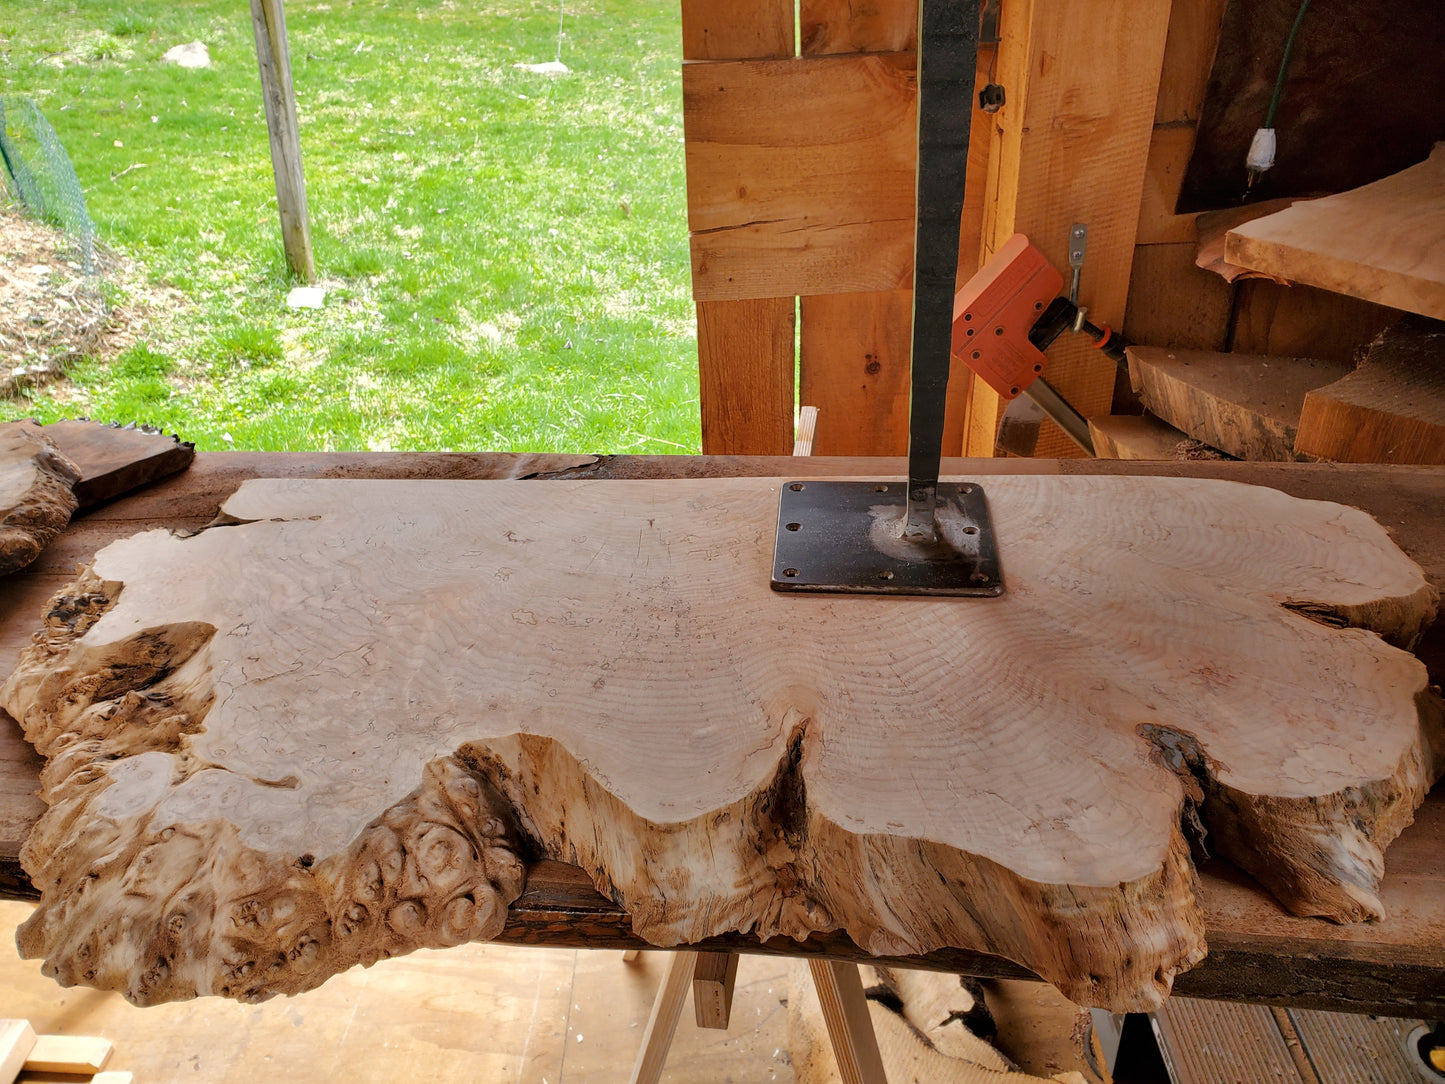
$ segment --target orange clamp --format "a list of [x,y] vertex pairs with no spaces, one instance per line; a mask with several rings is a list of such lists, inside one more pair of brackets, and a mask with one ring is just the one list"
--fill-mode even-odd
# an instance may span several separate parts
[[955,299],[951,354],[981,376],[1003,399],[1012,400],[1044,372],[1048,358],[1029,341],[1029,332],[1046,307],[1062,291],[1063,276],[1023,234],[1015,234],[958,292]]

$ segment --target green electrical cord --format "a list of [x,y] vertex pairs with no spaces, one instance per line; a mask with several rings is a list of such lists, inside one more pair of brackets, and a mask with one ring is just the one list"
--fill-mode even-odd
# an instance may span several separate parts
[[1267,114],[1263,126],[1266,130],[1274,128],[1275,117],[1285,83],[1287,70],[1298,33],[1310,4],[1310,0],[1302,0],[1285,45]]

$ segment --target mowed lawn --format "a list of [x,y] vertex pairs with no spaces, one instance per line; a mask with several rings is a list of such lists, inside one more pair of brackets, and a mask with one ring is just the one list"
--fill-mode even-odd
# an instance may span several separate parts
[[[209,449],[696,451],[699,444],[695,336],[688,285],[677,5],[669,0],[566,0],[560,55],[570,72],[544,76],[516,66],[556,57],[559,6],[513,0],[289,0],[287,18],[318,271],[328,295],[323,311],[286,310],[291,280],[284,262],[248,5],[244,0],[136,0],[124,6],[98,0],[7,0],[0,8],[0,92],[35,98],[69,151],[103,242],[140,261],[149,277],[184,294],[118,359],[76,364],[70,386],[0,403],[0,417],[77,415],[163,425]],[[213,68],[187,71],[158,61],[168,47],[194,39],[209,46]]]

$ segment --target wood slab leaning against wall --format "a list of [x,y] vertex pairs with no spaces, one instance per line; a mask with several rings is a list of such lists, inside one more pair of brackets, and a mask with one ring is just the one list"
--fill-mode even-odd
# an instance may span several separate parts
[[1076,1001],[1118,1010],[1151,1008],[1206,950],[1191,848],[1203,844],[1249,871],[1292,911],[1351,923],[1379,915],[1383,854],[1441,771],[1441,705],[1409,647],[1435,614],[1436,592],[1364,512],[1255,487],[1196,479],[998,475],[986,481],[1009,590],[990,601],[781,595],[768,589],[779,482],[767,478],[523,483],[264,479],[248,482],[224,505],[221,524],[185,539],[156,529],[109,545],[60,595],[0,697],[46,760],[43,815],[21,857],[44,898],[18,939],[59,981],[119,990],[140,1005],[212,993],[252,1001],[309,988],[360,961],[497,935],[535,857],[575,863],[660,947],[740,930],[765,937],[842,930],[872,953],[912,954],[949,946],[1003,955],[1043,975]]

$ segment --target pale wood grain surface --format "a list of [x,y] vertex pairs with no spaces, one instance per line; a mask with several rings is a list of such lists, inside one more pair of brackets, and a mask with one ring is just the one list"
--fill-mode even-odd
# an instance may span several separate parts
[[[81,900],[63,887],[92,858],[46,872],[53,905],[21,934],[67,978],[121,985],[137,1001],[164,1000],[196,987],[248,997],[282,983],[305,988],[358,955],[494,935],[519,887],[509,848],[500,796],[546,854],[579,862],[628,906],[638,933],[665,945],[739,929],[791,935],[841,926],[876,952],[967,945],[1017,958],[1081,997],[1115,1005],[1148,1003],[1199,953],[1199,928],[1176,824],[1184,791],[1174,773],[1150,759],[1181,727],[1208,752],[1215,838],[1294,907],[1351,919],[1378,912],[1369,857],[1396,833],[1433,774],[1415,701],[1425,668],[1374,638],[1326,628],[1280,608],[1284,601],[1411,641],[1434,600],[1423,578],[1363,515],[1238,486],[1159,480],[997,477],[987,487],[1011,586],[1004,599],[964,608],[950,602],[778,597],[766,588],[777,485],[751,480],[550,484],[254,481],[224,505],[232,525],[184,541],[153,532],[108,548],[87,591],[119,595],[69,657],[40,652],[7,685],[7,704],[53,757],[64,734],[108,717],[45,705],[88,667],[133,657],[147,688],[102,726],[118,753],[93,810],[155,847],[148,825],[180,825],[185,842],[148,853],[154,888],[120,880],[130,898],[215,890],[246,914],[294,912],[212,956],[168,935],[164,972],[139,974],[90,932],[112,912],[98,885]],[[95,775],[80,775],[29,843],[34,862],[67,843]],[[1144,643],[1081,634],[1105,581],[1129,628],[1158,628]],[[189,866],[183,856],[221,809],[230,824],[215,874]],[[1348,854],[1295,853],[1296,817],[1349,834]],[[253,980],[243,962],[275,936],[313,948]],[[1273,743],[1258,714],[1331,721],[1322,735]],[[1261,686],[1256,661],[1287,642],[1297,679]],[[351,942],[320,933],[318,908],[358,908]],[[1050,669],[1019,668],[1004,649],[1024,628]],[[966,912],[941,913],[929,900],[940,875],[970,897]],[[471,859],[427,844],[432,828],[475,836]],[[1063,938],[1017,928],[1019,908],[1056,916]],[[419,890],[384,870],[414,860],[427,873]],[[1061,554],[1057,523],[1098,538]],[[782,851],[745,842],[785,824]],[[768,796],[797,788],[807,801],[789,813]],[[960,681],[971,691],[967,729],[957,729]],[[164,763],[177,752],[188,765],[178,785]],[[1070,906],[1059,911],[1050,885],[1069,884]],[[1075,746],[1065,787],[1052,766]],[[436,537],[467,540],[443,561]],[[1088,935],[1067,925],[1085,900]],[[1342,822],[1341,792],[1364,794]],[[369,861],[381,862],[380,888],[367,888]],[[1229,568],[1229,592],[1208,586]],[[915,708],[897,716],[900,689]]]
[[702,300],[899,289],[911,283],[916,123],[916,81],[912,54],[865,54],[685,65],[682,73],[694,297]]
[[[1380,923],[1343,926],[1285,915],[1249,878],[1216,860],[1203,868],[1202,887],[1211,956],[1177,983],[1188,994],[1401,1015],[1439,1013],[1440,975],[1445,972],[1445,891],[1423,872],[1445,868],[1440,857],[1442,803],[1437,794],[1420,812],[1436,819],[1414,824],[1391,847],[1381,892],[1388,918]],[[109,541],[152,526],[202,527],[243,478],[262,476],[294,477],[511,478],[775,475],[798,466],[787,458],[538,456],[339,453],[206,453],[188,473],[80,518],[36,565],[0,583],[0,669],[41,621],[46,597],[62,585],[77,562],[89,561]],[[1438,511],[1445,499],[1445,480],[1437,469],[1361,465],[997,460],[951,461],[944,462],[945,474],[973,476],[1125,473],[1180,477],[1212,477],[1264,483],[1304,498],[1340,500],[1369,510],[1438,585],[1445,584],[1445,542]],[[541,862],[529,875],[528,892],[514,907],[505,939],[526,944],[638,945],[613,903],[595,896],[586,877],[574,867]],[[36,819],[38,761],[12,721],[0,712],[0,768],[6,788],[0,795],[0,866],[15,872],[14,855]],[[897,476],[906,468],[901,459],[815,459],[808,469],[819,474]],[[940,952],[912,963],[988,975],[1021,973],[998,958]],[[862,951],[843,938],[763,945],[751,938],[735,938],[728,946],[749,950],[826,952],[857,958]],[[1445,654],[1436,647],[1432,656],[1436,683],[1445,677]],[[572,879],[558,882],[546,869],[568,871]],[[20,882],[5,880],[0,892],[13,892]]]
[[1445,144],[1437,144],[1427,161],[1363,187],[1318,200],[1299,201],[1284,211],[1235,227],[1226,237],[1226,254],[1231,262],[1298,282],[1439,319],[1445,318]]

